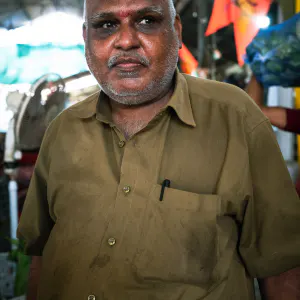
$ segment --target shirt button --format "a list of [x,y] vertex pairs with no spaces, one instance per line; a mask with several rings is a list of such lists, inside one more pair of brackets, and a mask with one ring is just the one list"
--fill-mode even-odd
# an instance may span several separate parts
[[89,295],[88,298],[88,300],[95,300],[97,298],[93,295]]
[[130,186],[125,186],[124,188],[123,186],[123,191],[125,194],[129,194],[131,190]]
[[109,246],[114,246],[116,243],[116,239],[114,238],[109,238],[108,241]]
[[125,145],[125,141],[119,141],[118,145],[119,145],[120,148],[123,148]]

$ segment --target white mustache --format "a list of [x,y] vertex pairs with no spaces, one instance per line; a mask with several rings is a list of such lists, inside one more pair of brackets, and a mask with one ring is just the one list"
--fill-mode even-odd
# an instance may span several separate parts
[[110,69],[116,65],[119,59],[124,58],[130,58],[138,60],[141,64],[145,66],[149,66],[150,65],[150,61],[145,57],[137,53],[130,53],[132,54],[126,53],[120,53],[118,54],[113,56],[109,58],[109,59],[107,64],[109,69]]

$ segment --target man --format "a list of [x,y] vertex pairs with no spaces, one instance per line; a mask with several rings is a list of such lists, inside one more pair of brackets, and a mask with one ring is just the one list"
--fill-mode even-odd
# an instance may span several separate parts
[[[26,241],[26,253],[34,256],[28,300],[36,299],[143,300],[254,299],[253,278],[268,278],[261,283],[270,299],[299,299],[297,269],[300,265],[300,204],[268,120],[244,92],[232,86],[182,75],[176,69],[178,51],[181,46],[181,23],[170,0],[86,0],[84,35],[88,65],[103,91],[65,111],[49,126],[43,142],[18,229],[19,237]],[[282,298],[278,291],[284,292],[289,298]]]

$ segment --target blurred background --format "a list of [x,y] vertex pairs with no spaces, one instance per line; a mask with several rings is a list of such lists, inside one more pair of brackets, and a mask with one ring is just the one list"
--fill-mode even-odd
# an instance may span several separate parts
[[[22,246],[16,239],[16,229],[28,186],[44,133],[51,120],[66,108],[82,100],[99,89],[95,79],[90,75],[85,61],[82,34],[82,26],[83,0],[78,0],[0,0],[0,299],[20,299],[25,293],[26,289],[29,260],[22,252]],[[184,47],[179,54],[178,68],[183,72],[198,77],[226,82],[245,89],[254,74],[263,87],[263,104],[269,106],[279,106],[298,109],[300,105],[299,82],[296,73],[300,74],[300,24],[299,20],[300,0],[175,0],[176,9],[182,18]],[[279,144],[293,180],[298,178],[299,149],[298,137],[294,134],[274,128]]]

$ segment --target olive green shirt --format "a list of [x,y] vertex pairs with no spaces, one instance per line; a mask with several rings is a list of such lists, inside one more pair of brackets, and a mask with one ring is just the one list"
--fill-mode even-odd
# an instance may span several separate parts
[[[300,203],[270,124],[260,110],[244,92],[233,86],[183,75],[177,72],[175,91],[167,106],[140,132],[127,141],[112,121],[110,106],[103,93],[98,93],[64,111],[49,127],[43,142],[22,214],[18,230],[19,237],[26,241],[27,255],[43,256],[43,261],[38,300],[194,300],[198,299],[213,300],[245,300],[254,299],[253,277],[261,278],[279,274],[300,265]],[[162,183],[166,179],[170,180],[170,188],[165,188],[162,202],[160,198]]]

